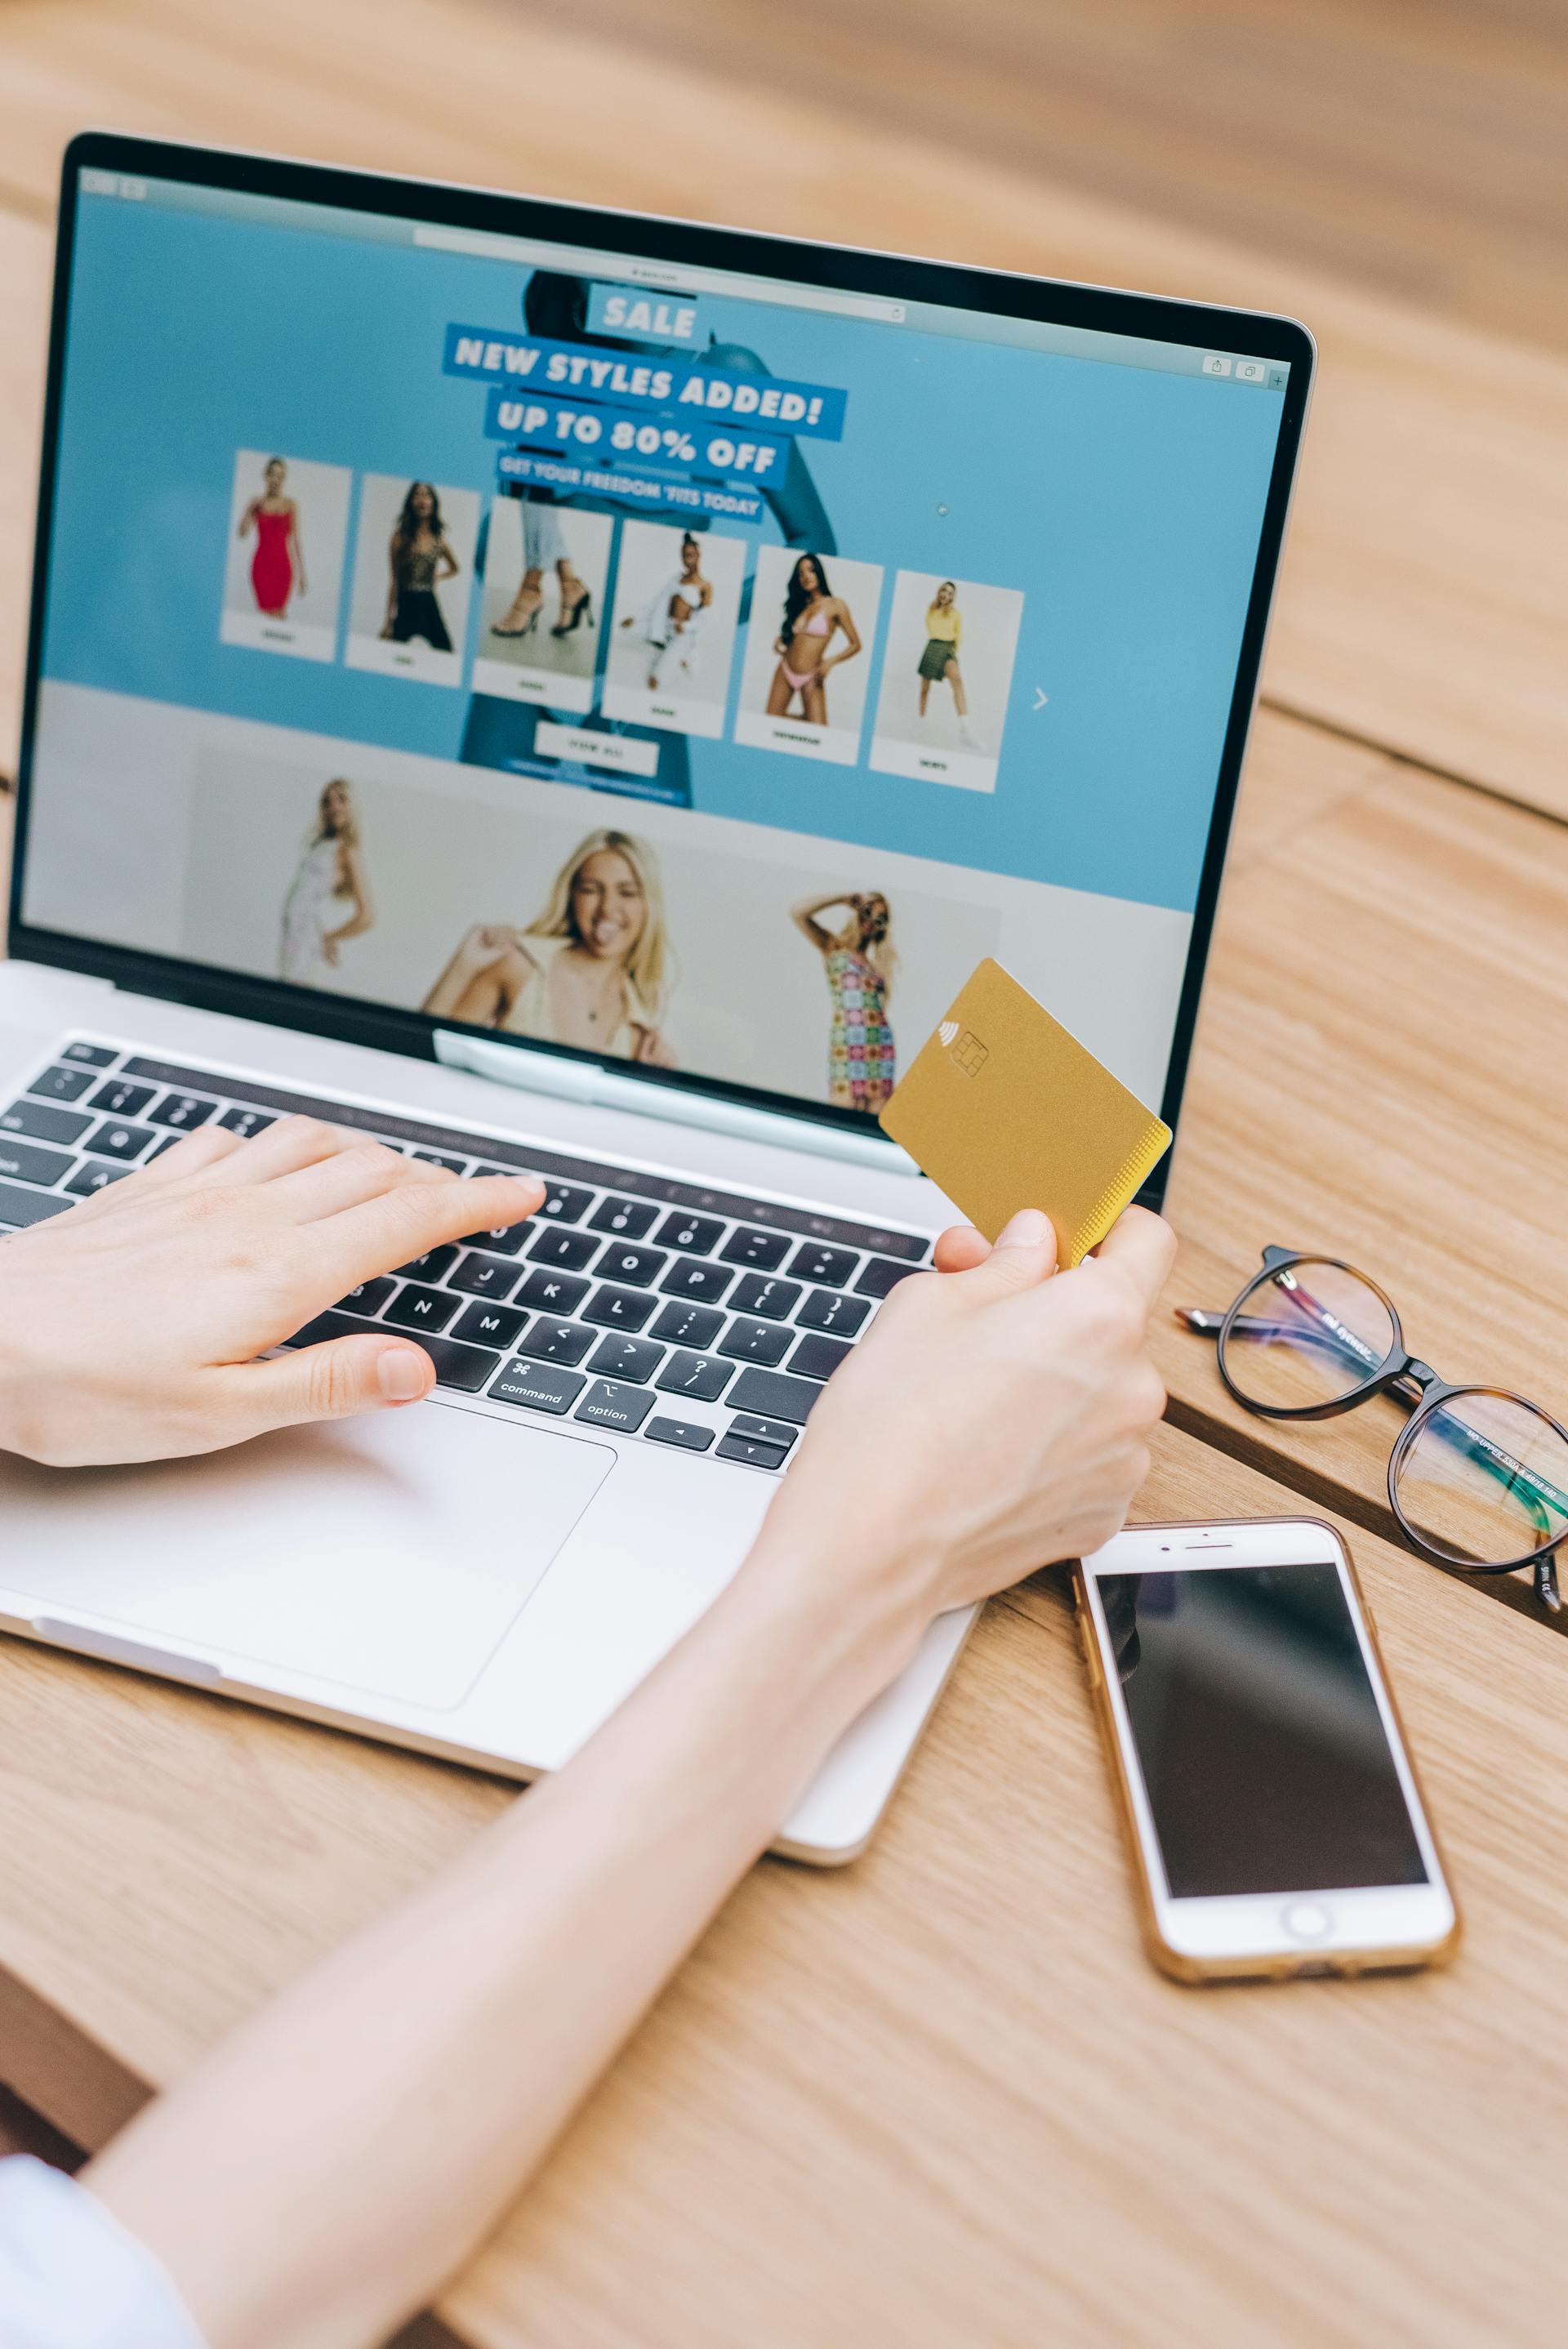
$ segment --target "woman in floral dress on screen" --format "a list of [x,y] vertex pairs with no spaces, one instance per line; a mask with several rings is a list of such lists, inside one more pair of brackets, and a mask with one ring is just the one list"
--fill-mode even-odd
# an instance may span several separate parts
[[[891,907],[881,892],[837,895],[800,902],[790,910],[796,925],[822,956],[831,1005],[828,1094],[829,1102],[874,1116],[892,1094],[896,1079],[894,1038],[887,1016],[897,960],[891,939]],[[846,917],[835,927],[822,917],[836,914]]]

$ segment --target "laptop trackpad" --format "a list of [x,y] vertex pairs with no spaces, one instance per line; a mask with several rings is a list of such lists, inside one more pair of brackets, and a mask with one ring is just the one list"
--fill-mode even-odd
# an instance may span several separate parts
[[437,1403],[322,1427],[284,1432],[206,1459],[114,1469],[52,1470],[0,1455],[0,1585],[30,1598],[32,1616],[83,1611],[149,1640],[287,1669],[430,1709],[451,1709],[466,1695],[615,1461],[613,1448]]

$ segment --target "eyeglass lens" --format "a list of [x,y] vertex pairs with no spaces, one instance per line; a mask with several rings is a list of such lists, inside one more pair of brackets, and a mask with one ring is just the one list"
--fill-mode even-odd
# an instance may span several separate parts
[[1305,1259],[1263,1275],[1244,1295],[1221,1341],[1222,1367],[1241,1399],[1266,1411],[1309,1409],[1343,1400],[1375,1376],[1394,1345],[1394,1322],[1380,1296],[1356,1274],[1326,1259]]
[[1396,1467],[1395,1503],[1408,1529],[1433,1549],[1461,1566],[1496,1566],[1527,1558],[1561,1537],[1568,1526],[1568,1445],[1550,1420],[1519,1397],[1466,1389],[1421,1415]]

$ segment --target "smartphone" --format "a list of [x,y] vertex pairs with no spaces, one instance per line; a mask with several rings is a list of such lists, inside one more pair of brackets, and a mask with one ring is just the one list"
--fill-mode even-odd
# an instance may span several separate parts
[[1417,1968],[1448,1956],[1460,1928],[1348,1553],[1332,1526],[1311,1518],[1131,1527],[1081,1562],[1075,1574],[1079,1630],[1139,1880],[1142,1929],[1154,1963],[1181,1982],[1331,1974]]

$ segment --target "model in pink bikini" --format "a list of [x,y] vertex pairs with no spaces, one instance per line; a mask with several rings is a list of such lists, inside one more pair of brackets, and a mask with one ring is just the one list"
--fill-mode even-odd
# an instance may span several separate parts
[[[800,696],[800,714],[809,724],[827,726],[826,679],[830,669],[861,652],[861,643],[847,604],[831,593],[821,559],[814,554],[801,554],[792,571],[785,599],[783,626],[773,646],[780,658],[768,694],[767,711],[769,716],[789,716],[794,697]],[[829,653],[836,631],[843,635],[843,649]]]

